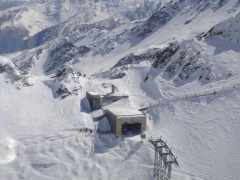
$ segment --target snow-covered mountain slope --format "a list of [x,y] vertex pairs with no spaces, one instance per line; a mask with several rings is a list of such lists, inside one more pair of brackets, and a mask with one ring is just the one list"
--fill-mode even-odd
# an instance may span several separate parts
[[[80,92],[78,96],[71,96],[62,100],[52,98],[52,91],[40,81],[30,88],[26,88],[16,92],[10,84],[4,85],[1,80],[1,98],[6,103],[1,103],[1,112],[4,112],[1,121],[1,133],[13,136],[19,141],[19,152],[15,161],[8,165],[1,166],[1,177],[5,178],[9,177],[13,179],[26,178],[30,176],[34,179],[76,179],[80,177],[87,179],[129,179],[152,179],[154,150],[147,140],[141,143],[140,136],[126,137],[124,142],[110,134],[99,134],[96,138],[91,134],[77,133],[79,127],[95,128],[91,116],[81,101],[81,108],[79,112],[79,103],[85,95],[85,91]],[[239,175],[237,169],[239,162],[238,152],[239,148],[239,122],[237,121],[239,100],[239,85],[231,89],[225,90],[214,95],[175,100],[170,102],[163,102],[159,105],[152,106],[147,112],[149,117],[148,124],[147,137],[156,137],[163,136],[178,157],[180,168],[173,169],[173,179],[235,179]],[[181,90],[170,88],[171,84],[159,76],[154,80],[152,76],[144,83],[145,76],[150,66],[143,64],[131,66],[125,79],[108,80],[118,86],[120,91],[130,95],[129,104],[136,108],[147,105],[146,102],[154,104],[156,99],[163,101],[162,97],[166,97],[167,93],[178,96],[182,94]],[[98,89],[106,79],[95,79],[92,85],[86,89]],[[185,87],[185,91],[192,92],[200,90],[193,84],[188,84],[189,90]],[[205,87],[206,92],[212,89],[218,84],[213,82],[211,87]],[[233,161],[225,167],[225,164],[229,158]],[[227,156],[229,148],[231,148],[231,155]],[[11,113],[14,107],[15,114]]]
[[[117,102],[121,106],[138,109],[146,109],[148,127],[145,132],[148,138],[158,138],[161,134],[178,158],[179,168],[173,167],[172,180],[236,180],[240,175],[238,169],[240,165],[239,153],[240,149],[239,133],[240,71],[239,19],[240,5],[238,0],[191,1],[187,0],[170,1],[138,0],[99,0],[77,1],[71,0],[57,1],[34,0],[26,2],[16,2],[15,6],[9,1],[2,1],[1,10],[0,51],[8,58],[0,57],[0,136],[12,136],[19,144],[18,154],[12,163],[0,166],[0,177],[6,179],[55,179],[153,179],[154,149],[147,139],[142,141],[139,135],[126,135],[118,138],[107,131],[108,127],[105,119],[99,122],[94,120],[85,96],[87,91],[95,91],[103,94],[110,92],[110,87],[104,87],[103,84],[114,84],[120,94],[126,94],[130,97]],[[104,132],[96,135],[90,131],[78,133],[79,128],[97,129],[104,125]],[[32,86],[24,86],[24,80],[28,80]],[[32,15],[31,20],[27,19]]]
[[0,73],[3,73],[5,78],[5,82],[7,83],[10,82],[16,84],[17,88],[19,88],[23,86],[29,86],[33,85],[34,80],[29,73],[25,71],[21,71],[10,59],[0,56]]
[[[76,24],[81,25],[94,23],[112,17],[111,19],[116,20],[123,16],[132,20],[137,20],[148,17],[160,7],[163,5],[161,0],[156,1],[152,0],[135,0],[123,1],[119,0],[103,1],[99,1],[91,0],[87,1],[83,0],[71,0],[57,1],[59,0],[44,1],[38,0],[40,1],[32,1],[17,3],[19,2],[12,2],[18,7],[15,7],[1,11],[0,15],[1,33],[0,39],[1,47],[4,43],[6,47],[1,49],[0,53],[6,53],[13,52],[27,48],[31,48],[34,46],[39,45],[37,41],[44,41],[40,38],[46,39],[48,35],[47,40],[55,38],[52,33],[61,33],[68,25],[73,23],[76,29]],[[15,48],[13,41],[17,42],[18,46]],[[13,39],[5,39],[7,36]],[[52,25],[57,27],[51,29]],[[63,23],[62,26],[58,24]]]
[[[69,61],[81,61],[74,67],[86,67],[89,61],[93,63],[103,62],[102,65],[98,65],[98,69],[107,68],[111,68],[117,61],[131,53],[146,48],[157,47],[162,48],[176,40],[192,39],[201,34],[210,30],[214,26],[220,22],[228,19],[228,16],[234,16],[237,14],[238,2],[230,1],[222,6],[219,6],[218,0],[206,5],[207,2],[189,3],[186,1],[180,1],[178,2],[171,2],[167,4],[156,13],[145,20],[136,21],[129,16],[127,16],[122,13],[118,13],[103,20],[88,24],[81,24],[78,18],[73,18],[70,20],[61,24],[44,30],[38,33],[32,37],[24,41],[21,48],[34,47],[42,45],[47,49],[55,52],[55,54],[61,54],[62,52],[57,53],[56,51],[62,51],[60,47],[64,41],[71,42],[75,46],[81,48],[87,48],[92,50],[84,54],[84,59],[82,53],[75,53],[74,58],[71,54],[71,49],[64,50],[66,58],[60,61],[59,65],[63,65]],[[151,33],[147,33],[148,36],[143,39],[137,35],[136,30],[137,29],[144,31],[145,27],[151,27],[152,31]],[[52,53],[50,51],[49,60],[54,64],[59,63],[57,62],[58,57],[52,57]],[[156,23],[153,19],[165,19],[164,24],[153,25]],[[174,12],[174,15],[169,18],[169,16],[163,18],[161,13]],[[110,62],[106,63],[109,56],[116,57]],[[137,18],[142,18],[142,14],[146,11],[142,10],[140,14]],[[175,5],[179,11],[174,11]],[[81,69],[83,73],[87,73],[85,70]],[[209,15],[213,18],[208,19]],[[186,23],[191,18],[193,19],[187,23]],[[234,6],[236,10],[232,10]],[[132,12],[137,12],[137,10]],[[153,13],[157,10],[151,12]],[[43,45],[47,43],[48,45]]]
[[240,14],[239,14],[235,17],[233,17],[222,22],[215,26],[211,29],[204,35],[207,37],[214,37],[216,38],[225,40],[230,41],[235,43],[240,44],[239,33],[240,29],[239,28]]
[[46,81],[46,84],[51,88],[53,92],[53,96],[55,97],[62,96],[60,97],[65,98],[68,96],[73,94],[78,95],[78,93],[82,88],[88,80],[85,77],[87,76],[84,74],[82,74],[78,72],[74,72],[71,68],[62,68],[64,69],[59,69],[55,76],[52,77],[50,77],[54,79],[51,81]]

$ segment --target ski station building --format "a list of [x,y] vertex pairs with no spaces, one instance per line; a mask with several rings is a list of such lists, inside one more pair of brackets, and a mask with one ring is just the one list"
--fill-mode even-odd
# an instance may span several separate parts
[[[146,115],[144,114],[140,111],[139,110],[128,107],[126,99],[126,98],[130,97],[128,95],[120,94],[115,93],[114,86],[112,85],[112,89],[111,93],[106,94],[102,94],[95,92],[86,92],[86,96],[88,100],[91,109],[96,116],[93,115],[93,118],[98,121],[105,117],[106,117],[107,121],[109,125],[109,129],[113,132],[118,136],[130,131],[135,134],[143,132],[146,128]],[[98,112],[101,111],[101,113]]]
[[119,107],[107,107],[105,110],[107,119],[111,129],[116,135],[122,135],[122,134],[127,132],[130,131],[134,133],[140,133],[146,130],[146,115],[136,109],[127,108]]

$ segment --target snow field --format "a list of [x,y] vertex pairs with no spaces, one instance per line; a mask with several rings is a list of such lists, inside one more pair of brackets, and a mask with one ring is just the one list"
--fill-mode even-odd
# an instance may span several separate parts
[[[124,142],[111,134],[99,135],[77,133],[79,127],[88,127],[94,129],[94,123],[86,105],[80,109],[80,101],[85,95],[84,91],[77,96],[71,96],[63,100],[53,99],[51,90],[43,83],[37,79],[34,86],[24,88],[20,91],[15,89],[11,84],[2,84],[1,93],[2,100],[1,111],[5,113],[1,117],[1,133],[15,138],[19,143],[19,152],[15,161],[10,164],[0,167],[2,178],[7,179],[25,179],[29,177],[36,179],[83,179],[152,179],[154,148],[146,141],[141,141],[140,136],[126,137]],[[197,180],[220,179],[234,179],[238,173],[236,166],[239,162],[238,153],[240,149],[238,140],[240,136],[238,128],[239,86],[213,95],[200,97],[176,100],[172,102],[165,102],[150,107],[147,112],[149,118],[148,123],[147,137],[163,137],[173,149],[174,154],[178,157],[180,169],[173,168],[173,179],[193,179]],[[151,75],[145,83],[145,76],[150,70],[148,66],[144,61],[141,65],[131,65],[125,78],[110,81],[117,86],[120,93],[130,94],[129,105],[136,108],[155,102],[164,98],[160,93],[169,86],[173,86],[169,93],[177,92],[173,85],[165,83],[166,87],[158,83],[159,79]],[[98,79],[93,82],[89,81],[89,88],[99,88],[106,79]],[[15,114],[11,113],[14,107]],[[107,92],[108,88],[101,90]],[[2,83],[5,83],[2,75]],[[36,105],[33,110],[32,104]],[[231,164],[228,159],[232,159]],[[231,148],[231,154],[228,153]],[[221,167],[221,173],[218,172]],[[218,86],[222,85],[218,82]]]
[[[103,83],[110,83],[116,85],[120,93],[129,94],[129,99],[121,102],[123,106],[135,108],[150,107],[147,111],[148,125],[146,133],[147,137],[157,138],[161,136],[172,149],[173,153],[178,157],[180,168],[173,168],[172,180],[236,180],[240,175],[238,168],[240,164],[239,153],[240,149],[239,114],[240,100],[239,89],[239,46],[231,42],[214,38],[206,38],[198,41],[194,38],[203,32],[207,32],[212,26],[239,12],[231,9],[236,1],[229,1],[227,5],[213,13],[213,10],[207,10],[195,18],[190,16],[191,12],[181,15],[177,15],[163,28],[159,28],[153,34],[139,42],[128,42],[121,45],[115,44],[115,48],[110,54],[94,56],[90,54],[78,64],[74,65],[73,69],[87,74],[87,79],[78,95],[72,95],[62,100],[53,97],[53,91],[46,85],[50,78],[44,75],[44,62],[47,57],[46,49],[29,73],[33,76],[33,87],[24,87],[19,90],[6,79],[7,73],[0,74],[0,135],[12,137],[17,140],[19,147],[16,160],[9,164],[0,166],[0,175],[2,179],[16,180],[21,179],[49,179],[53,180],[62,179],[141,179],[145,180],[153,178],[154,149],[147,140],[141,140],[139,136],[126,135],[123,142],[122,137],[116,138],[114,134],[108,133],[98,135],[87,133],[78,133],[78,129],[87,127],[93,129],[101,124],[93,121],[85,96],[85,92],[94,90],[103,93],[110,93],[110,88],[101,87]],[[151,62],[145,62],[135,65],[128,65],[124,79],[114,79],[89,76],[103,72],[116,64],[118,60],[132,52],[140,54],[149,48],[156,47],[162,48],[175,40],[182,42],[181,46],[190,46],[193,52],[200,50],[204,52],[201,61],[207,64],[213,64],[212,81],[207,84],[199,82],[197,75],[186,82],[181,81],[177,84],[171,79],[167,79],[162,70],[151,68]],[[34,34],[43,27],[42,23],[48,26],[47,19],[43,20],[36,29],[30,29],[30,34]],[[25,23],[29,18],[23,12],[21,20]],[[0,64],[12,63],[1,57]],[[189,18],[193,18],[192,23],[184,24]],[[106,14],[102,13],[100,18],[105,18]],[[63,6],[67,10],[71,7]],[[148,80],[144,80],[148,74]],[[213,94],[215,88],[217,93]]]

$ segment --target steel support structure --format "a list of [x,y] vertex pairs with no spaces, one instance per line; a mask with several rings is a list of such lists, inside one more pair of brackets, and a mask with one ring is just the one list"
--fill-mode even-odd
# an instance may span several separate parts
[[176,167],[179,166],[179,165],[176,158],[173,154],[171,150],[164,141],[160,138],[161,139],[153,140],[149,140],[153,145],[155,149],[154,162],[154,176],[156,180],[169,180],[171,179],[172,165],[173,163]]

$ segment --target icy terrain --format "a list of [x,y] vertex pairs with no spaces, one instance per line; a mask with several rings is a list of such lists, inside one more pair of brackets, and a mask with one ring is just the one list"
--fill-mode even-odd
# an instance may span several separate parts
[[[162,136],[177,157],[180,168],[173,167],[172,180],[237,180],[240,175],[239,169],[240,163],[240,123],[239,119],[240,103],[240,54],[239,35],[240,24],[239,17],[240,3],[236,0],[191,1],[187,0],[171,1],[144,1],[128,0],[96,1],[96,7],[89,5],[95,1],[62,1],[58,5],[57,1],[43,1],[19,1],[14,5],[9,1],[0,2],[0,20],[4,18],[0,33],[11,22],[15,23],[15,18],[5,19],[6,12],[22,13],[17,24],[10,24],[14,28],[24,27],[18,42],[31,43],[22,49],[5,49],[1,51],[0,62],[0,134],[2,138],[10,137],[16,140],[18,148],[15,160],[7,164],[1,164],[11,160],[1,158],[8,152],[0,150],[0,158],[5,162],[0,162],[0,179],[49,179],[53,180],[62,179],[153,179],[154,149],[147,139],[143,141],[139,135],[129,134],[119,138],[110,132],[106,120],[95,121],[85,97],[87,91],[95,91],[101,93],[109,93],[112,89],[102,84],[115,84],[119,93],[129,95],[129,98],[116,102],[121,106],[138,109],[146,109],[147,119],[147,138],[158,138]],[[94,130],[101,128],[103,133],[96,134],[89,131],[79,132],[79,128],[87,128]],[[93,16],[85,16],[89,12],[97,13]],[[0,49],[5,47],[3,41],[0,41]],[[23,19],[34,14],[30,21]],[[37,36],[38,41],[32,44]],[[43,12],[42,16],[36,15]]]

